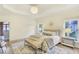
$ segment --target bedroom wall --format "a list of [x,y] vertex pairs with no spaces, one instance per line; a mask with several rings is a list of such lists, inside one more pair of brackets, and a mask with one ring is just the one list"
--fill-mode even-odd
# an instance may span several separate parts
[[8,21],[10,24],[10,40],[16,40],[20,39],[25,38],[33,33],[34,33],[36,23],[35,25],[35,23],[34,18],[30,16],[30,17],[26,15],[23,15],[15,13],[3,8],[1,4],[0,7],[0,21]]
[[78,9],[72,9],[74,10],[69,9],[71,10],[66,10],[61,12],[55,13],[53,13],[49,15],[42,17],[38,18],[38,23],[43,23],[45,25],[51,22],[52,24],[53,22],[53,27],[51,28],[56,29],[61,29],[59,30],[63,31],[63,25],[65,20],[72,19],[78,19],[79,21],[79,14]]
[[34,19],[27,16],[25,16],[14,14],[8,14],[10,15],[5,15],[0,17],[1,18],[0,21],[8,21],[10,24],[10,40],[16,40],[20,39],[25,38],[31,34],[35,33],[34,32],[35,26],[35,21],[33,20]]

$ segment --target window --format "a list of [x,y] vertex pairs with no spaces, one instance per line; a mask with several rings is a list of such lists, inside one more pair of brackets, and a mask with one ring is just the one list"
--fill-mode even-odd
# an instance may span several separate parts
[[9,23],[7,22],[0,22],[0,40],[4,40],[7,41],[9,40]]

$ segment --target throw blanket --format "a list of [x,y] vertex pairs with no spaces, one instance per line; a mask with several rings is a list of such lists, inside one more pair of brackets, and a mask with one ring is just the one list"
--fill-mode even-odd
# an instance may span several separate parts
[[26,39],[27,43],[28,43],[35,49],[41,48],[41,44],[43,43],[44,39],[44,37],[40,35],[32,35]]

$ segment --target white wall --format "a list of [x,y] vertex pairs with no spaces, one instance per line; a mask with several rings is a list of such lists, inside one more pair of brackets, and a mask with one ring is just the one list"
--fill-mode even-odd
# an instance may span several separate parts
[[33,18],[29,18],[28,16],[24,16],[15,14],[11,14],[7,16],[5,16],[5,15],[1,17],[0,21],[8,21],[10,24],[10,40],[13,40],[25,38],[29,35],[33,33],[34,33],[35,27],[35,22]]
[[63,26],[64,20],[71,19],[78,19],[79,21],[79,9],[77,8],[74,9],[74,8],[65,10],[55,13],[46,14],[45,16],[37,18],[38,19],[38,23],[47,23],[52,22],[53,24],[53,28],[57,28],[62,30]]

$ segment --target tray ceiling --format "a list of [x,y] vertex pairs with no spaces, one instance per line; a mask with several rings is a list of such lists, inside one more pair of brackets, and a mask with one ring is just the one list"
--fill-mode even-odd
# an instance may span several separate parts
[[[59,12],[63,12],[61,11],[71,9],[78,6],[79,6],[79,5],[75,5],[71,4],[72,5],[68,4],[36,4],[36,5],[38,9],[38,14],[37,12],[36,17],[39,17],[47,15],[52,14]],[[19,14],[24,15],[32,16],[33,15],[30,11],[30,8],[33,6],[29,4],[5,4],[1,6],[4,8],[4,9],[9,11],[15,13]],[[36,15],[34,15],[34,16],[35,16]]]

